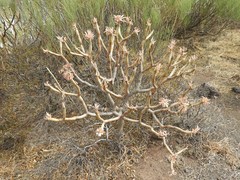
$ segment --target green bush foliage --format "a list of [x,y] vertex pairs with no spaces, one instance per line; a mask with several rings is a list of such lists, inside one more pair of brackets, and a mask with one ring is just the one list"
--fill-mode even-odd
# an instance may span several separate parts
[[220,18],[226,20],[240,20],[240,11],[238,11],[240,4],[239,0],[158,0],[150,0],[146,1],[142,0],[87,0],[40,0],[24,0],[20,1],[12,0],[8,1],[2,0],[0,2],[1,7],[9,7],[14,11],[17,9],[21,14],[21,20],[24,22],[30,21],[31,29],[38,30],[42,36],[42,40],[45,40],[49,42],[54,42],[53,38],[61,34],[69,34],[69,29],[67,28],[76,22],[82,23],[80,29],[86,29],[90,27],[88,23],[94,16],[99,20],[99,24],[104,26],[113,23],[112,15],[117,14],[123,14],[132,18],[137,27],[144,28],[147,19],[151,19],[153,28],[159,30],[156,39],[169,39],[175,36],[183,35],[186,31],[191,30],[195,27],[199,26],[204,27],[204,24],[210,24],[214,25],[216,18]]

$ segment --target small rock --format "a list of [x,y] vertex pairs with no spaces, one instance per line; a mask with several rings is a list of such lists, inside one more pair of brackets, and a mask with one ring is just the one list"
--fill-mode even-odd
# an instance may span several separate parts
[[236,93],[240,93],[240,87],[234,87],[233,86],[232,91]]
[[206,97],[210,99],[212,99],[220,96],[220,93],[216,90],[217,89],[211,86],[206,83],[204,83],[200,85],[197,89],[197,95],[200,97]]
[[1,146],[1,149],[6,150],[8,150],[13,149],[13,148],[15,144],[15,139],[12,137],[7,137],[5,138],[4,138],[3,142],[0,146]]
[[240,75],[235,75],[230,78],[235,81],[240,81]]
[[184,170],[184,174],[185,173],[189,174],[191,171],[191,169],[189,168],[184,168],[183,172]]
[[2,104],[7,96],[6,97],[6,92],[2,89],[0,89],[0,104]]

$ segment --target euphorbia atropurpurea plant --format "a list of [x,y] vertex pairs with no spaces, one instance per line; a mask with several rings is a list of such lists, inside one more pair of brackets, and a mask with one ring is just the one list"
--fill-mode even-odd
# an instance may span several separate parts
[[[70,93],[64,89],[50,70],[48,69],[54,79],[55,83],[53,85],[46,81],[45,86],[58,93],[62,100],[62,117],[58,118],[54,117],[50,114],[46,113],[46,119],[52,121],[62,121],[81,120],[92,116],[94,124],[97,120],[101,123],[100,127],[96,128],[96,135],[100,137],[106,134],[106,125],[118,122],[116,130],[118,134],[123,134],[125,122],[135,123],[147,129],[152,133],[163,140],[163,143],[171,155],[170,157],[172,174],[175,173],[173,166],[178,155],[187,149],[187,147],[177,152],[173,152],[166,140],[171,129],[183,133],[191,135],[196,134],[199,130],[198,126],[191,130],[186,130],[174,125],[169,124],[163,120],[166,115],[172,115],[169,117],[179,117],[194,107],[209,103],[208,99],[204,97],[197,100],[189,100],[188,96],[193,84],[189,82],[186,77],[196,70],[192,63],[196,59],[196,55],[188,56],[186,52],[186,48],[177,48],[175,39],[171,41],[168,47],[168,53],[160,58],[155,56],[155,41],[153,37],[154,32],[151,28],[151,21],[147,21],[146,29],[142,31],[138,28],[133,28],[133,23],[131,19],[122,15],[117,15],[113,17],[115,22],[114,27],[107,27],[102,31],[95,17],[92,22],[94,31],[88,30],[84,33],[79,31],[76,24],[73,25],[76,39],[74,41],[65,37],[58,37],[60,48],[60,52],[54,52],[44,48],[44,52],[55,56],[62,60],[64,64],[60,72],[65,80],[72,84],[73,89]],[[65,100],[67,96],[75,96],[79,101],[82,113],[76,116],[67,117]],[[171,97],[163,93],[169,83],[176,84],[175,82],[180,80],[187,83],[187,85],[177,96]],[[76,57],[81,60],[84,67],[89,69],[82,74],[78,66],[74,66],[69,58],[69,54]],[[93,98],[85,97],[86,93],[81,90],[95,92],[95,96],[101,96],[101,98]]]

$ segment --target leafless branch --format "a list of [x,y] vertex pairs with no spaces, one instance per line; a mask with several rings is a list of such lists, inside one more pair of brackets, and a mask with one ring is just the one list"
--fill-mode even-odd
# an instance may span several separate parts
[[[139,28],[132,29],[132,23],[128,17],[119,15],[114,16],[116,27],[107,27],[104,33],[101,32],[96,17],[93,21],[93,26],[97,34],[96,39],[94,34],[90,29],[84,33],[80,33],[75,23],[74,30],[77,36],[78,46],[74,44],[71,45],[65,37],[58,37],[59,45],[59,53],[47,49],[43,51],[64,60],[65,64],[60,71],[63,77],[73,85],[73,92],[66,92],[60,85],[53,73],[48,69],[55,82],[54,86],[47,82],[45,85],[55,92],[61,95],[63,116],[62,118],[53,118],[48,112],[45,118],[52,121],[65,121],[78,120],[93,117],[101,122],[101,126],[96,131],[97,136],[101,136],[106,132],[104,129],[106,123],[119,122],[118,129],[120,134],[124,129],[124,122],[137,123],[141,126],[147,129],[158,137],[163,139],[164,145],[171,155],[171,162],[172,174],[175,173],[173,166],[178,155],[188,148],[185,148],[176,153],[168,146],[166,139],[168,135],[167,130],[173,130],[192,135],[199,131],[200,127],[190,130],[186,130],[176,126],[160,121],[159,117],[163,117],[167,114],[173,116],[180,116],[186,112],[191,108],[204,104],[208,104],[208,99],[203,98],[191,103],[187,96],[192,89],[192,84],[189,82],[187,87],[175,98],[170,99],[162,97],[159,99],[155,99],[162,94],[160,89],[164,89],[167,82],[175,82],[176,79],[180,79],[184,82],[188,80],[185,77],[193,72],[195,68],[192,64],[196,57],[187,57],[186,48],[177,49],[176,45],[176,41],[172,41],[168,47],[169,53],[167,59],[159,59],[154,56],[154,49],[155,41],[152,36],[154,32],[151,28],[151,23],[148,21],[148,26],[142,37]],[[82,77],[65,56],[65,51],[68,51],[72,55],[85,61],[90,68],[88,79]],[[65,96],[77,96],[84,113],[77,116],[69,117],[66,114],[66,109]],[[82,91],[82,85],[89,87],[94,92],[102,96],[97,104],[94,99],[85,97]],[[142,39],[138,49],[131,49],[130,41],[137,37]],[[123,32],[122,28],[126,22],[127,30]],[[95,104],[94,107],[89,104]],[[150,119],[148,115],[153,116]]]

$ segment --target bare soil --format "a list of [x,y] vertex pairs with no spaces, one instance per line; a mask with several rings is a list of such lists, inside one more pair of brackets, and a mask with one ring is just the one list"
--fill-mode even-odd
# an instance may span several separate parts
[[[53,70],[58,71],[58,66],[50,58],[33,48],[15,49],[13,53],[7,56],[2,56],[0,68],[0,179],[140,179],[144,180],[191,179],[240,179],[240,95],[230,91],[234,87],[240,87],[240,29],[226,29],[216,36],[206,36],[198,37],[180,42],[198,55],[197,69],[193,79],[196,88],[203,83],[207,83],[217,89],[220,93],[219,97],[211,100],[211,104],[203,109],[202,113],[196,120],[201,129],[200,133],[192,137],[173,134],[169,138],[170,145],[177,149],[188,147],[187,151],[182,154],[175,165],[177,175],[171,176],[171,170],[168,158],[169,154],[163,146],[162,141],[154,138],[140,128],[129,126],[124,142],[117,144],[113,141],[100,143],[86,150],[81,147],[95,141],[95,129],[90,121],[65,123],[46,122],[43,118],[46,111],[57,114],[61,102],[51,94],[48,90],[44,88],[43,83],[51,78],[45,68],[46,66]],[[192,119],[185,119],[184,127],[191,126]]]

